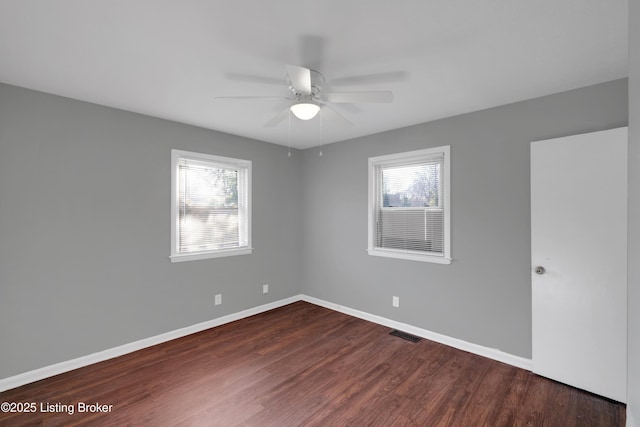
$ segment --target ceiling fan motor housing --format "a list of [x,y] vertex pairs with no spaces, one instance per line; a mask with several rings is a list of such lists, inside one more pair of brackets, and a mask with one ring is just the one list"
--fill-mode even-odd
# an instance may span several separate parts
[[302,100],[308,100],[317,98],[322,89],[322,85],[324,82],[324,76],[320,73],[314,70],[310,70],[311,86],[311,94],[304,94],[299,92],[292,84],[289,75],[286,76],[286,79],[289,89],[297,99]]

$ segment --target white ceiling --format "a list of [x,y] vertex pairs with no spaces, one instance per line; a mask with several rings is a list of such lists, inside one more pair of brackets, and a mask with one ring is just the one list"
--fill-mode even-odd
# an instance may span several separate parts
[[[349,0],[0,0],[0,78],[1,82],[284,145],[305,148],[338,141],[616,79],[627,76],[627,0]],[[240,95],[287,96],[285,64],[305,66],[321,71],[327,80],[322,90],[348,91],[393,90],[395,100],[390,104],[335,105],[335,109],[355,125],[351,126],[330,120],[291,121],[290,133],[287,119],[273,129],[262,126],[284,107],[279,100],[219,100],[214,97]]]

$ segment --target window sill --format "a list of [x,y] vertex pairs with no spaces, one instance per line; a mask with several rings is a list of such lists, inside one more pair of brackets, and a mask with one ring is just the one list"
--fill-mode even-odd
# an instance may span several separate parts
[[433,263],[449,265],[452,261],[452,258],[440,256],[428,255],[412,252],[397,250],[388,250],[376,248],[376,249],[367,249],[369,255],[376,256],[400,259]]
[[202,252],[179,254],[174,254],[169,257],[172,263],[179,262],[198,260],[216,258],[226,257],[231,256],[251,254],[252,252],[252,248],[240,248],[238,249],[233,249]]

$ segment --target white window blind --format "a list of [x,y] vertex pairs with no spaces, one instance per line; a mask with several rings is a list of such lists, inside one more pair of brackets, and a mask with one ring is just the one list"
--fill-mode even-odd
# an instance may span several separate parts
[[447,165],[448,147],[437,148],[370,159],[370,199],[369,252],[375,255],[379,255],[410,259],[433,260],[438,257],[444,262],[450,261],[448,247],[448,190]]
[[174,226],[172,256],[197,255],[194,259],[237,254],[234,252],[250,250],[249,196],[250,182],[250,162],[240,160],[174,150],[174,185],[173,220]]

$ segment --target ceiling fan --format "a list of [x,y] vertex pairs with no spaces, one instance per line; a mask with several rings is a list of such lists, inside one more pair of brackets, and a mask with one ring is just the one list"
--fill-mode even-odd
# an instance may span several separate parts
[[287,117],[290,112],[300,120],[310,120],[317,116],[321,109],[324,111],[323,115],[340,119],[346,123],[351,124],[351,122],[345,118],[329,105],[340,103],[390,103],[393,99],[393,93],[389,91],[343,92],[322,92],[322,86],[325,80],[322,74],[309,68],[291,65],[286,65],[287,74],[285,81],[291,93],[290,97],[249,96],[215,97],[219,99],[278,99],[286,101],[285,108],[269,121],[265,123],[264,127],[271,127],[275,126]]

